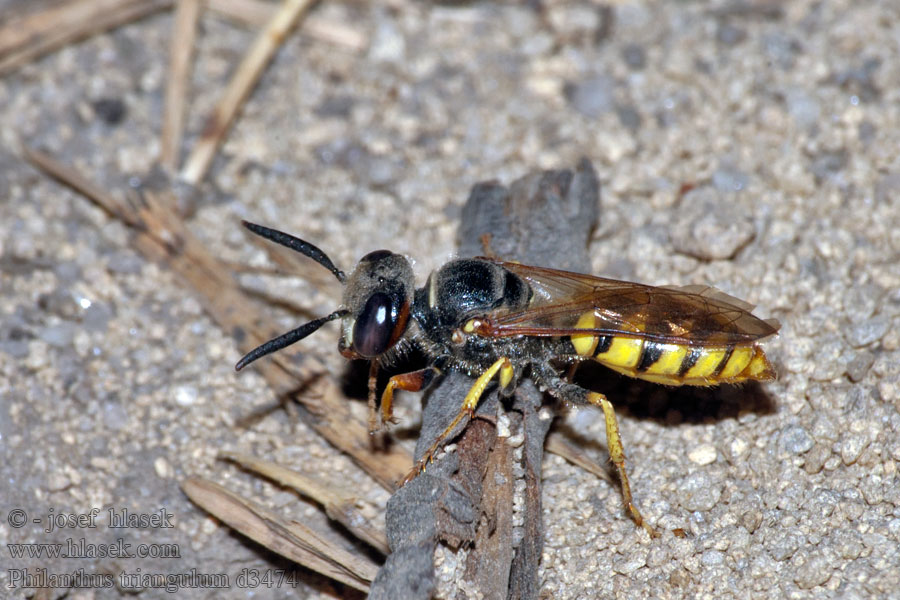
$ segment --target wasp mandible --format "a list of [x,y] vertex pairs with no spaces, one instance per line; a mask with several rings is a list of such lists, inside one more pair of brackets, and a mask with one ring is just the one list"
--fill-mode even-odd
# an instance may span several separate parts
[[344,286],[340,309],[266,342],[245,355],[236,365],[237,370],[266,355],[305,338],[331,320],[341,319],[340,354],[349,359],[368,359],[376,365],[408,345],[417,348],[430,358],[425,369],[390,377],[381,397],[382,422],[392,421],[392,400],[395,390],[419,391],[447,370],[460,371],[475,379],[457,414],[404,479],[405,484],[425,468],[461,422],[472,417],[486,388],[497,378],[501,396],[510,397],[522,377],[529,376],[539,387],[561,401],[598,406],[604,413],[609,453],[620,479],[624,504],[631,518],[652,534],[634,503],[625,468],[625,455],[613,407],[605,396],[568,381],[560,367],[590,359],[624,375],[661,384],[707,386],[751,380],[768,381],[776,376],[759,342],[778,332],[777,320],[763,320],[751,314],[752,306],[707,286],[657,287],[482,257],[453,260],[430,274],[424,286],[416,290],[413,270],[406,257],[381,249],[365,255],[348,277],[316,246],[283,232],[244,221],[243,225],[251,232],[303,254],[330,270]]

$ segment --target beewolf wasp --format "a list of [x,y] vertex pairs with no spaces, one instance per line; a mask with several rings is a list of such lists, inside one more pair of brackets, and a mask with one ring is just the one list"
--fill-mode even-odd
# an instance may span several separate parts
[[[404,345],[416,346],[431,359],[428,368],[391,377],[381,396],[382,422],[392,421],[392,400],[395,390],[419,391],[446,370],[460,371],[475,379],[457,414],[404,479],[404,484],[424,470],[460,423],[472,417],[485,390],[496,377],[502,396],[510,396],[523,376],[529,376],[543,390],[561,401],[598,406],[604,412],[609,453],[619,475],[625,507],[633,520],[652,533],[633,502],[625,467],[625,456],[612,403],[603,395],[567,381],[556,365],[591,359],[626,376],[663,384],[703,386],[775,379],[775,373],[758,342],[776,333],[780,325],[774,320],[761,320],[750,313],[752,306],[707,286],[657,287],[481,257],[452,260],[431,274],[423,287],[415,289],[413,269],[404,256],[381,249],[365,255],[348,277],[316,246],[286,233],[244,221],[251,232],[303,254],[330,270],[345,287],[339,309],[260,345],[238,361],[237,370],[266,355],[305,338],[329,321],[341,319],[340,354],[349,359],[368,359],[376,365]],[[370,406],[374,407],[374,381],[370,381]]]

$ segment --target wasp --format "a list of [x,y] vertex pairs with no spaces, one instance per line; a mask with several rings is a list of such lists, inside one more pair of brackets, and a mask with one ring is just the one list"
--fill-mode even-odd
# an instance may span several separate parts
[[609,454],[619,476],[624,504],[630,517],[652,534],[634,503],[625,467],[625,454],[612,404],[604,395],[572,383],[561,368],[589,359],[629,377],[672,386],[708,386],[775,379],[775,373],[759,343],[781,327],[776,320],[763,320],[751,314],[752,306],[708,286],[657,287],[483,257],[454,259],[430,274],[424,286],[416,289],[412,266],[404,256],[383,249],[366,254],[349,275],[338,269],[321,249],[292,235],[245,221],[243,225],[253,233],[307,256],[331,271],[344,287],[340,308],[250,350],[236,365],[237,370],[266,355],[305,338],[330,321],[341,319],[339,352],[348,359],[370,359],[370,407],[374,416],[376,365],[413,346],[430,358],[427,368],[390,377],[381,396],[381,421],[392,422],[392,401],[395,390],[421,391],[445,370],[460,371],[475,379],[457,414],[402,482],[407,482],[422,472],[464,419],[471,419],[486,389],[496,378],[501,396],[510,397],[522,377],[530,377],[539,388],[560,401],[599,407],[604,413]]

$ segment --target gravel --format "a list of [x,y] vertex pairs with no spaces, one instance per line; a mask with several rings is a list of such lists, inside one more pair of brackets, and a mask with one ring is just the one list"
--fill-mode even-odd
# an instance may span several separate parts
[[[191,228],[216,255],[230,261],[260,264],[259,253],[238,231],[241,217],[277,225],[321,246],[345,270],[367,252],[386,247],[413,256],[419,281],[454,254],[456,219],[472,184],[489,178],[509,182],[534,168],[570,168],[584,155],[596,165],[602,183],[601,222],[590,247],[594,272],[654,284],[709,284],[757,305],[756,314],[781,320],[780,335],[764,344],[780,378],[775,382],[720,390],[670,389],[605,376],[597,386],[616,404],[635,502],[662,537],[650,540],[623,512],[618,487],[548,454],[543,462],[545,537],[540,579],[544,598],[890,598],[900,589],[900,226],[900,113],[900,17],[892,0],[837,2],[614,3],[606,14],[591,2],[498,3],[320,3],[312,13],[364,34],[369,45],[361,51],[301,34],[289,40],[241,113],[192,206]],[[177,485],[190,474],[207,477],[313,527],[327,527],[327,520],[305,499],[286,500],[282,489],[215,459],[221,450],[251,453],[311,475],[333,477],[382,510],[389,496],[302,423],[289,418],[255,372],[233,373],[237,350],[229,333],[218,330],[173,276],[128,248],[129,233],[78,195],[39,175],[20,158],[21,143],[43,147],[115,194],[151,177],[158,150],[171,16],[162,14],[67,47],[0,79],[0,445],[3,452],[0,546],[63,540],[73,531],[46,534],[36,524],[13,529],[4,517],[15,507],[33,516],[111,507],[150,513],[166,506],[176,517],[173,529],[127,531],[127,541],[178,544],[180,560],[63,560],[58,570],[228,573],[291,566],[234,534],[188,502]],[[229,74],[253,38],[252,32],[206,14],[197,47],[185,149],[192,147]],[[583,408],[563,417],[565,434],[605,465],[604,422],[597,410]],[[304,282],[265,278],[318,316],[332,310],[337,298]],[[302,342],[334,375],[345,373],[333,326]],[[299,587],[278,591],[284,597],[346,597],[348,593],[309,571],[298,570]],[[398,443],[412,443],[419,412],[418,395],[397,395]],[[11,568],[47,568],[47,564],[4,556],[0,588],[6,589]],[[103,527],[74,535],[102,543],[115,531]],[[272,308],[287,328],[305,318]],[[210,597],[206,589],[184,589],[180,598]],[[233,588],[216,597],[244,598],[250,590]],[[466,558],[442,547],[444,565]],[[235,422],[259,410],[259,420],[244,428]],[[365,420],[365,401],[349,399],[354,411]]]

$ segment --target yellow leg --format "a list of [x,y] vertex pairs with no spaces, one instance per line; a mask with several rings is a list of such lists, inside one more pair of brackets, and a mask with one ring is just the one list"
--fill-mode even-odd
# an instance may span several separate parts
[[622,488],[623,500],[627,511],[635,523],[643,527],[652,538],[658,536],[651,526],[645,522],[638,509],[634,504],[625,467],[625,455],[613,406],[604,395],[594,392],[588,392],[587,401],[592,404],[601,407],[605,416],[607,439],[610,457],[617,470]]
[[401,386],[395,381],[395,377],[391,377],[386,386],[381,398],[382,423],[394,422],[392,406],[394,391]]
[[513,379],[514,370],[508,358],[500,358],[478,377],[466,395],[459,413],[450,424],[437,438],[401,483],[402,486],[415,478],[419,473],[424,471],[429,463],[433,461],[434,456],[446,440],[463,419],[472,417],[485,390],[493,378],[499,373],[499,379],[501,387],[507,387]]

